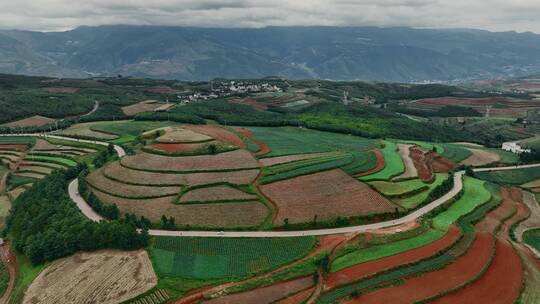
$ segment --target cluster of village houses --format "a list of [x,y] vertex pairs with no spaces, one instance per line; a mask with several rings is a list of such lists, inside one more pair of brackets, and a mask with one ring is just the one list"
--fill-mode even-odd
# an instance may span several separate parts
[[182,103],[186,103],[213,99],[227,97],[245,93],[275,92],[283,92],[282,88],[276,85],[265,82],[261,83],[257,82],[243,81],[225,81],[223,82],[211,82],[211,87],[210,92],[206,93],[204,92],[192,93],[184,95],[177,95],[177,97]]

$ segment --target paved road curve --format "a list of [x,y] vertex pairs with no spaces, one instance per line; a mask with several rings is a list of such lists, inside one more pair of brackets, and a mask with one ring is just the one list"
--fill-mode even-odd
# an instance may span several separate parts
[[[363,225],[338,228],[310,230],[290,231],[229,231],[225,232],[207,231],[179,231],[157,230],[150,230],[148,234],[156,236],[183,236],[206,237],[287,237],[329,235],[333,234],[366,232],[370,230],[386,228],[410,222],[419,218],[441,205],[453,199],[463,188],[463,171],[459,171],[454,176],[454,185],[453,189],[440,198],[421,208],[401,218],[389,221]],[[78,180],[76,179],[70,182],[68,189],[70,197],[77,205],[83,214],[93,221],[99,221],[104,219],[94,211],[78,193]],[[540,167],[540,164],[534,164],[502,167],[482,168],[473,169],[475,172],[496,171],[529,168]],[[108,143],[88,140],[79,140],[67,137],[53,135],[35,134],[17,134],[17,136],[36,136],[62,139],[104,145],[108,145]],[[120,157],[126,156],[125,151],[119,146],[114,145],[115,149]]]

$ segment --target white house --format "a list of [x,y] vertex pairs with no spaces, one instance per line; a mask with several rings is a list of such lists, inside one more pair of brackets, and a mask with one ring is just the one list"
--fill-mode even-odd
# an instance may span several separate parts
[[525,149],[521,147],[518,143],[514,142],[506,142],[502,144],[502,149],[506,151],[510,151],[510,152],[518,154],[525,153],[530,153],[531,151],[531,149]]

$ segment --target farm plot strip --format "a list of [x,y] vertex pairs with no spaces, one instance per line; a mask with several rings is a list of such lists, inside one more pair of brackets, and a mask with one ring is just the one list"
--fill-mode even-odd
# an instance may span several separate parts
[[158,185],[182,185],[193,186],[209,184],[223,183],[227,183],[239,185],[244,185],[251,184],[259,174],[259,169],[244,170],[227,172],[212,172],[182,173],[160,173],[136,170],[124,167],[118,162],[114,162],[106,167],[102,173],[110,179],[134,185],[145,185],[149,186]]
[[227,130],[220,126],[207,124],[208,125],[185,125],[185,129],[186,128],[195,132],[201,133],[211,137],[222,142],[236,146],[242,148],[246,148],[244,141],[232,132]]
[[530,217],[524,221],[520,223],[518,227],[515,230],[515,234],[518,241],[522,242],[523,238],[523,232],[529,229],[536,228],[540,227],[540,206],[536,200],[535,195],[529,192],[525,191],[523,193],[523,201],[527,206],[530,211]]
[[242,135],[246,137],[254,143],[259,147],[259,150],[254,154],[258,156],[264,155],[270,152],[268,145],[254,137],[251,131],[247,130],[248,129],[237,128],[237,131],[241,133]]
[[259,167],[257,160],[246,150],[236,150],[234,151],[221,153],[216,155],[209,155],[178,157],[173,157],[144,153],[140,153],[133,156],[129,156],[122,158],[120,162],[124,166],[132,169],[153,172],[168,172],[175,173],[205,171],[237,171],[241,169],[251,169]]
[[260,159],[259,161],[264,167],[268,167],[276,165],[289,163],[297,161],[310,159],[315,158],[323,157],[332,156],[336,154],[336,152],[323,152],[321,153],[317,153],[301,154],[282,156],[275,157],[265,158]]
[[96,170],[87,176],[86,180],[91,187],[107,194],[122,198],[144,199],[164,197],[177,195],[180,191],[180,187],[176,186],[164,186],[160,187],[152,186],[137,186],[126,184],[109,179],[103,175],[101,170]]
[[366,171],[358,173],[353,176],[358,177],[359,177],[371,175],[376,173],[384,169],[385,167],[385,161],[383,153],[378,149],[374,149],[370,151],[374,154],[376,161],[376,166]]

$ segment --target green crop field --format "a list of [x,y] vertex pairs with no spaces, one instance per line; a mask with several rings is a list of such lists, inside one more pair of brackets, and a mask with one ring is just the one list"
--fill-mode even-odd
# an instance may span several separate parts
[[451,224],[462,216],[470,212],[479,206],[488,202],[491,196],[490,192],[483,186],[484,182],[466,176],[464,183],[464,195],[458,200],[447,210],[436,216],[433,220],[433,228],[420,235],[407,239],[388,244],[369,247],[365,249],[352,252],[336,259],[331,266],[331,271],[334,272],[356,264],[362,263],[401,253],[402,252],[423,246],[433,242],[443,237]]
[[440,214],[433,219],[433,227],[440,229],[446,229],[451,224],[457,221],[462,215],[467,214],[472,211],[477,207],[488,202],[491,198],[491,194],[484,185],[484,181],[468,177],[464,177],[464,188],[462,197],[454,203],[444,212]]
[[393,199],[395,203],[405,208],[409,209],[414,208],[426,200],[435,187],[439,186],[442,182],[448,178],[448,174],[443,173],[439,173],[435,175],[435,180],[429,184],[425,184],[429,187],[426,190],[412,195],[401,198],[397,198]]
[[271,152],[263,156],[266,157],[320,152],[343,151],[364,151],[378,146],[378,141],[355,136],[325,132],[295,127],[276,127],[272,128],[266,127],[246,127],[253,132],[254,137],[267,144]]
[[425,183],[419,179],[412,179],[414,180],[409,180],[397,182],[377,181],[369,182],[369,184],[376,188],[376,190],[386,196],[400,196],[405,195],[408,193],[419,191],[423,189],[427,190],[431,184]]
[[181,237],[156,237],[150,251],[156,272],[161,277],[178,277],[198,279],[225,278],[236,278],[243,277],[269,270],[301,258],[308,254],[315,245],[315,237],[285,238],[203,238]]
[[154,129],[168,126],[178,124],[174,122],[148,121],[131,121],[122,121],[103,123],[96,124],[90,127],[91,130],[106,133],[120,135],[127,135],[138,136],[140,133]]
[[33,161],[38,161],[54,163],[63,165],[68,166],[76,166],[77,164],[75,161],[68,159],[60,157],[49,156],[35,155],[30,155],[28,156],[27,156],[26,160]]
[[507,170],[491,172],[478,172],[474,174],[477,178],[489,181],[500,184],[516,185],[520,185],[540,178],[540,170],[537,166],[536,168],[531,168],[519,169],[511,170]]
[[530,229],[532,230],[525,231],[523,235],[523,238],[524,242],[528,244],[534,248],[540,251],[540,229]]
[[462,147],[458,145],[450,144],[440,144],[444,151],[443,150],[442,156],[455,162],[458,163],[472,156],[472,152],[469,150]]
[[399,154],[396,150],[397,146],[394,142],[384,141],[385,147],[381,149],[381,150],[384,155],[385,165],[384,169],[380,171],[370,175],[359,178],[363,181],[388,180],[404,172],[405,168],[404,164]]
[[26,144],[33,145],[35,142],[35,138],[31,137],[23,136],[0,136],[0,144]]
[[297,176],[309,174],[332,169],[348,165],[353,161],[352,155],[341,155],[318,159],[312,159],[279,165],[273,166],[267,169],[264,176],[260,180],[262,184],[266,184],[280,180],[292,178]]

